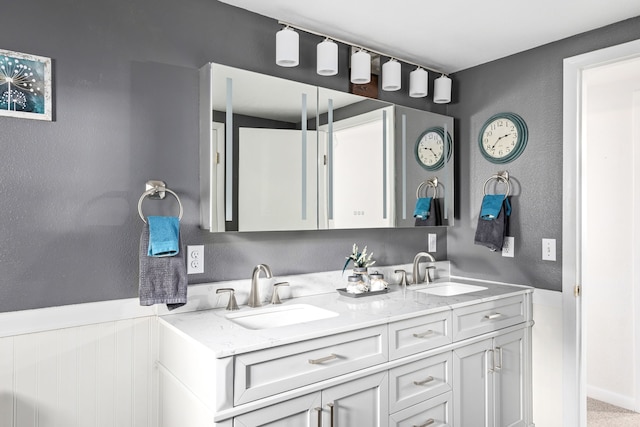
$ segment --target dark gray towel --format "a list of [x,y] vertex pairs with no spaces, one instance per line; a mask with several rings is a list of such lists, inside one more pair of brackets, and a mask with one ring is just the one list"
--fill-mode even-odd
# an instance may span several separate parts
[[416,218],[414,226],[437,226],[442,225],[442,219],[440,198],[433,198],[431,201],[429,215],[427,219]]
[[508,232],[508,217],[505,213],[505,203],[503,203],[497,218],[488,220],[482,219],[479,215],[474,244],[485,246],[494,251],[501,251],[503,246],[504,238]]
[[[148,257],[149,235],[149,226],[145,223],[141,234],[139,252],[139,293],[140,305],[146,306],[165,303],[170,311],[187,303],[187,278],[184,257],[184,250],[180,250],[178,255],[165,257]],[[180,238],[178,247],[182,249]]]

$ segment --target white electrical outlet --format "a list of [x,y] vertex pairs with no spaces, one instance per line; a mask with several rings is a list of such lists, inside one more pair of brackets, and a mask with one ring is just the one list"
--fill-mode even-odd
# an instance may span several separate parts
[[514,257],[514,247],[515,241],[514,237],[510,236],[505,236],[503,243],[502,254],[503,257]]
[[434,233],[429,233],[428,236],[428,252],[437,252],[437,235]]
[[542,260],[556,261],[556,239],[548,239],[542,238]]
[[187,274],[200,274],[204,273],[204,245],[192,245],[187,247]]

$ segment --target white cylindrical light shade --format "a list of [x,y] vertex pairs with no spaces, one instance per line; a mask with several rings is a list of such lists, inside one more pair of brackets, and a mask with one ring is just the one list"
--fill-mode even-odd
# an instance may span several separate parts
[[330,40],[326,39],[317,45],[317,74],[325,76],[330,76],[338,74],[338,47],[336,43]]
[[358,84],[366,84],[370,82],[371,78],[371,55],[361,50],[351,55],[351,75],[350,79],[351,83]]
[[409,93],[410,97],[418,98],[419,97],[426,97],[428,94],[428,72],[422,68],[418,68],[410,73],[410,84]]
[[287,27],[277,32],[276,37],[276,64],[283,67],[296,67],[299,63],[299,37],[298,33]]
[[386,91],[398,91],[401,87],[401,65],[397,60],[392,59],[382,65],[382,89]]
[[449,103],[451,100],[451,93],[452,83],[451,79],[444,75],[434,80],[434,103],[442,104],[443,103]]

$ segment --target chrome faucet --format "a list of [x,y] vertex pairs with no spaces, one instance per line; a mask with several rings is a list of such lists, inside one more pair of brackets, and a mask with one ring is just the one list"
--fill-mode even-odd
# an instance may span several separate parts
[[259,275],[262,270],[267,278],[272,278],[273,276],[271,270],[269,266],[265,264],[258,264],[254,269],[252,275],[251,288],[249,297],[248,306],[253,307],[259,307],[262,305],[259,293],[258,283]]
[[[428,258],[432,262],[436,261],[434,257],[430,254],[426,252],[420,252],[415,255],[413,262],[413,266],[412,273],[413,284],[423,283],[420,278],[419,265],[421,258]],[[424,282],[428,284],[429,282],[429,274],[428,272],[429,268],[435,268],[435,266],[428,266],[425,272],[425,278]]]

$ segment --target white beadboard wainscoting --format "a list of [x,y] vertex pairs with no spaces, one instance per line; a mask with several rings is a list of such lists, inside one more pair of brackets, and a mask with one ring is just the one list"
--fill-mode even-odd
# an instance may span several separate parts
[[[164,306],[140,307],[137,298],[4,313],[0,313],[0,427],[157,427],[159,423],[159,375],[155,364],[158,357],[158,338],[157,315],[169,313]],[[533,296],[534,325],[533,330],[533,378],[534,420],[538,426],[561,427],[562,413],[562,293],[537,289]],[[200,310],[225,305],[214,292],[218,287],[233,287],[238,290],[238,303],[245,304],[249,280],[193,285],[189,286],[189,303],[175,312]],[[322,283],[332,277],[325,272],[300,276],[278,277],[279,280],[297,280],[298,288],[282,294],[287,298],[327,291]]]
[[157,374],[154,367],[157,351],[157,319],[154,309],[136,306],[139,300],[134,299],[65,306],[0,314],[0,427],[153,427],[157,426]]

